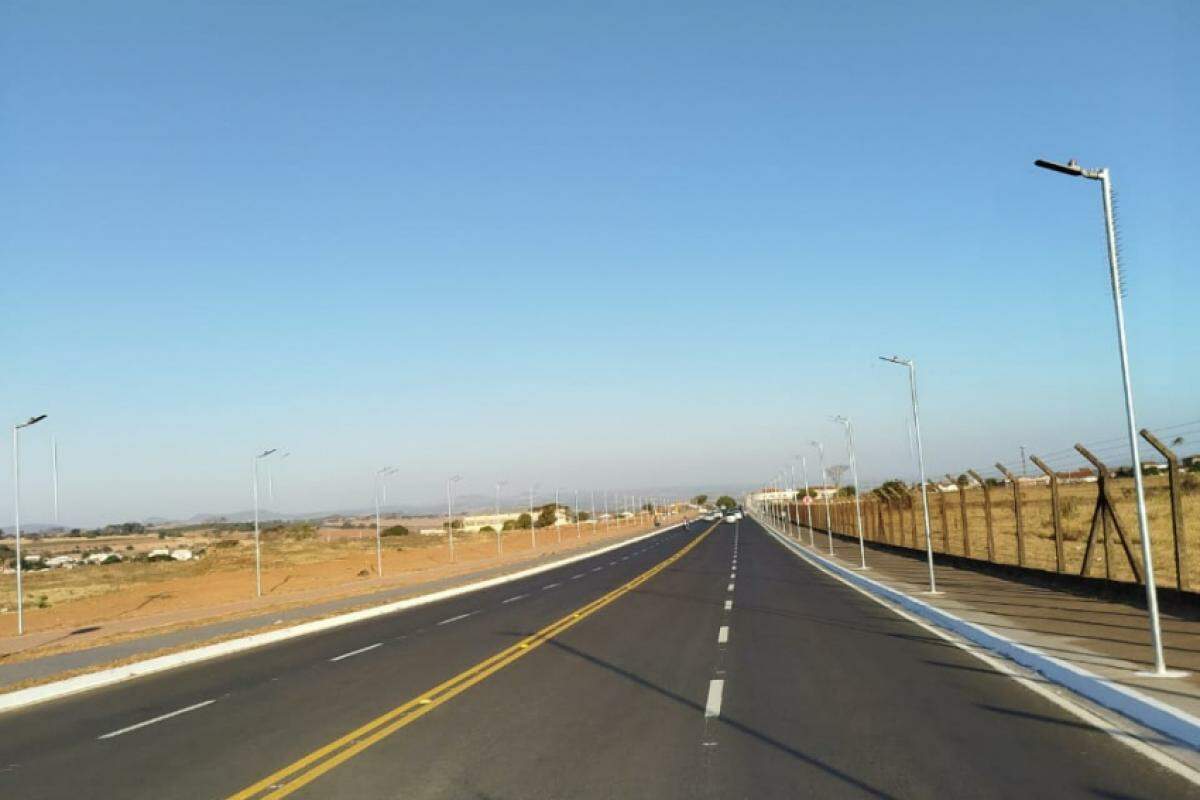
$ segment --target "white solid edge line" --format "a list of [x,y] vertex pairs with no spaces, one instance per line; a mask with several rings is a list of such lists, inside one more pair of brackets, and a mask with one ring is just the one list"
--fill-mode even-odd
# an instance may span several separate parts
[[720,679],[710,680],[704,714],[705,718],[714,718],[719,717],[722,703],[724,680]]
[[[887,609],[979,659],[1006,676],[1122,743],[1159,765],[1200,786],[1200,771],[1141,740],[1135,733],[1114,728],[1113,723],[1075,702],[1022,675],[1005,662],[998,650],[994,656],[987,645],[973,642],[964,643],[933,622],[925,620],[839,574],[840,565],[832,564],[822,557],[808,552],[760,522],[763,529],[813,566],[876,602]],[[1132,715],[1113,708],[1081,691],[1056,675],[1056,671],[1044,672],[1023,661],[1016,662],[1038,673],[1048,681],[1130,718],[1149,729],[1165,733]],[[1098,676],[1041,653],[1033,648],[1011,642],[1013,647],[1025,650],[1033,657],[1039,657],[1105,683],[1109,683]],[[1119,686],[1111,686],[1155,707],[1165,707],[1160,702]],[[875,582],[853,573],[848,576],[879,587]],[[965,626],[986,630],[981,626],[959,620]],[[946,618],[960,619],[953,615],[937,609]],[[992,637],[1004,641],[1009,640],[987,631]],[[911,602],[924,606],[929,605],[909,597]],[[907,597],[897,590],[888,590],[896,594]],[[1185,717],[1191,717],[1184,712],[1177,712]],[[1181,746],[1186,746],[1188,742],[1181,740]]]
[[720,626],[718,634],[718,643],[723,644],[727,643],[729,639],[729,626]]
[[129,680],[208,660],[238,653],[290,639],[325,631],[364,620],[383,616],[520,580],[625,547],[648,538],[658,536],[680,527],[681,522],[668,527],[648,532],[601,548],[504,575],[335,616],[199,647],[23,689],[0,694],[0,713],[75,694],[109,686]]
[[335,662],[364,653],[382,646],[382,641],[374,644],[348,652],[329,659],[330,662]]
[[213,704],[216,700],[210,699],[175,711],[164,714],[124,728],[95,737],[99,740],[109,739],[156,723]]
[[454,616],[436,623],[437,626],[447,625],[456,622],[474,615],[478,611],[473,611]]

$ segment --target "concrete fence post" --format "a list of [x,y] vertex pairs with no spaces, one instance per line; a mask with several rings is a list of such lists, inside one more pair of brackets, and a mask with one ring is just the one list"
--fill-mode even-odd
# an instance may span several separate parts
[[1056,572],[1060,573],[1064,572],[1064,559],[1059,497],[1059,480],[1057,474],[1035,455],[1031,455],[1030,460],[1049,477],[1051,493],[1052,519],[1053,533],[1055,543],[1056,563]]
[[[918,536],[917,531],[917,504],[916,506],[917,497],[916,492],[909,491],[908,493],[908,503],[910,514],[910,525],[911,545],[912,549],[917,549]],[[920,487],[917,487],[918,492]]]
[[949,545],[949,538],[948,521],[945,497],[945,493],[938,482],[934,482],[933,486],[938,497],[940,515],[942,530],[942,553],[950,554]]
[[1019,566],[1025,566],[1025,554],[1023,530],[1020,486],[1016,477],[1005,467],[997,462],[995,466],[1011,484],[1012,488],[1018,563]]
[[1168,467],[1170,502],[1175,564],[1177,580],[1176,584],[1179,591],[1187,591],[1189,587],[1188,573],[1189,565],[1189,556],[1187,547],[1184,518],[1181,503],[1180,469],[1177,455],[1147,429],[1142,429],[1139,434],[1156,449],[1167,461]]
[[973,470],[968,470],[967,474],[976,480],[979,484],[982,490],[984,499],[984,515],[985,521],[987,554],[989,562],[995,562],[994,533],[990,492],[990,488],[987,483],[978,473]]

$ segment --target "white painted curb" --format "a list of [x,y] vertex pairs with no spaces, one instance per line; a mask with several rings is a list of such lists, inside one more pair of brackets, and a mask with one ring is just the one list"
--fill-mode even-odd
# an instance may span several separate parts
[[245,651],[252,649],[429,604],[522,579],[612,551],[681,527],[681,522],[610,545],[512,573],[340,615],[153,658],[24,689],[0,694],[0,713],[111,685],[132,679]]
[[1168,736],[1194,749],[1200,749],[1200,719],[1185,712],[1026,645],[1021,644],[977,624],[963,619],[902,592],[867,578],[861,574],[806,549],[797,542],[779,533],[761,520],[754,518],[766,531],[803,558],[866,591],[889,601],[984,648],[1035,671],[1050,681],[1139,723]]

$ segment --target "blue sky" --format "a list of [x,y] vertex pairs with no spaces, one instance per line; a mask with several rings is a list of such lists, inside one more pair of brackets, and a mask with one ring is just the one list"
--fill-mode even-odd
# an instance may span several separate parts
[[840,447],[835,412],[854,417],[865,479],[909,473],[904,374],[874,357],[894,350],[918,359],[930,468],[939,472],[1015,459],[1019,443],[1041,453],[1120,434],[1122,411],[1097,186],[1033,169],[1039,155],[1112,168],[1119,199],[1135,387],[1142,422],[1153,427],[1200,420],[1198,214],[1200,9],[1189,3],[890,4],[710,3],[38,3],[6,3],[0,13],[0,257],[6,266],[4,419],[51,414],[25,437],[25,519],[48,518],[48,437],[61,442],[65,522],[80,523],[247,508],[250,455],[267,446],[293,451],[280,469],[278,505],[288,512],[365,504],[378,466],[399,466],[391,497],[419,502],[439,497],[446,474],[463,473],[462,492],[490,493],[493,482],[611,488],[744,483],[768,476],[815,438]]

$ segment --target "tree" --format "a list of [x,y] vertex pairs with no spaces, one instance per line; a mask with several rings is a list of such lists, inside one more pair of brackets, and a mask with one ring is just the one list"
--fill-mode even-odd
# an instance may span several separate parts
[[514,527],[518,529],[527,529],[531,528],[531,523],[532,519],[529,513],[522,513],[515,522]]
[[708,499],[708,495],[704,494],[699,494],[692,499],[692,503],[696,505],[704,505]]
[[496,533],[495,528],[489,525],[483,527],[478,531],[481,533]]
[[590,518],[590,513],[583,511],[579,511],[576,517],[577,521],[582,522],[588,521]]
[[837,493],[838,496],[847,497],[855,497],[855,488],[849,485],[839,489]]
[[410,532],[404,525],[393,525],[385,529],[381,533],[382,537],[407,536]]
[[727,495],[723,495],[717,499],[716,504],[719,507],[726,509],[736,507],[737,503],[735,499]]
[[547,527],[555,524],[557,520],[557,510],[555,504],[550,504],[542,507],[539,513],[537,521],[537,527]]

